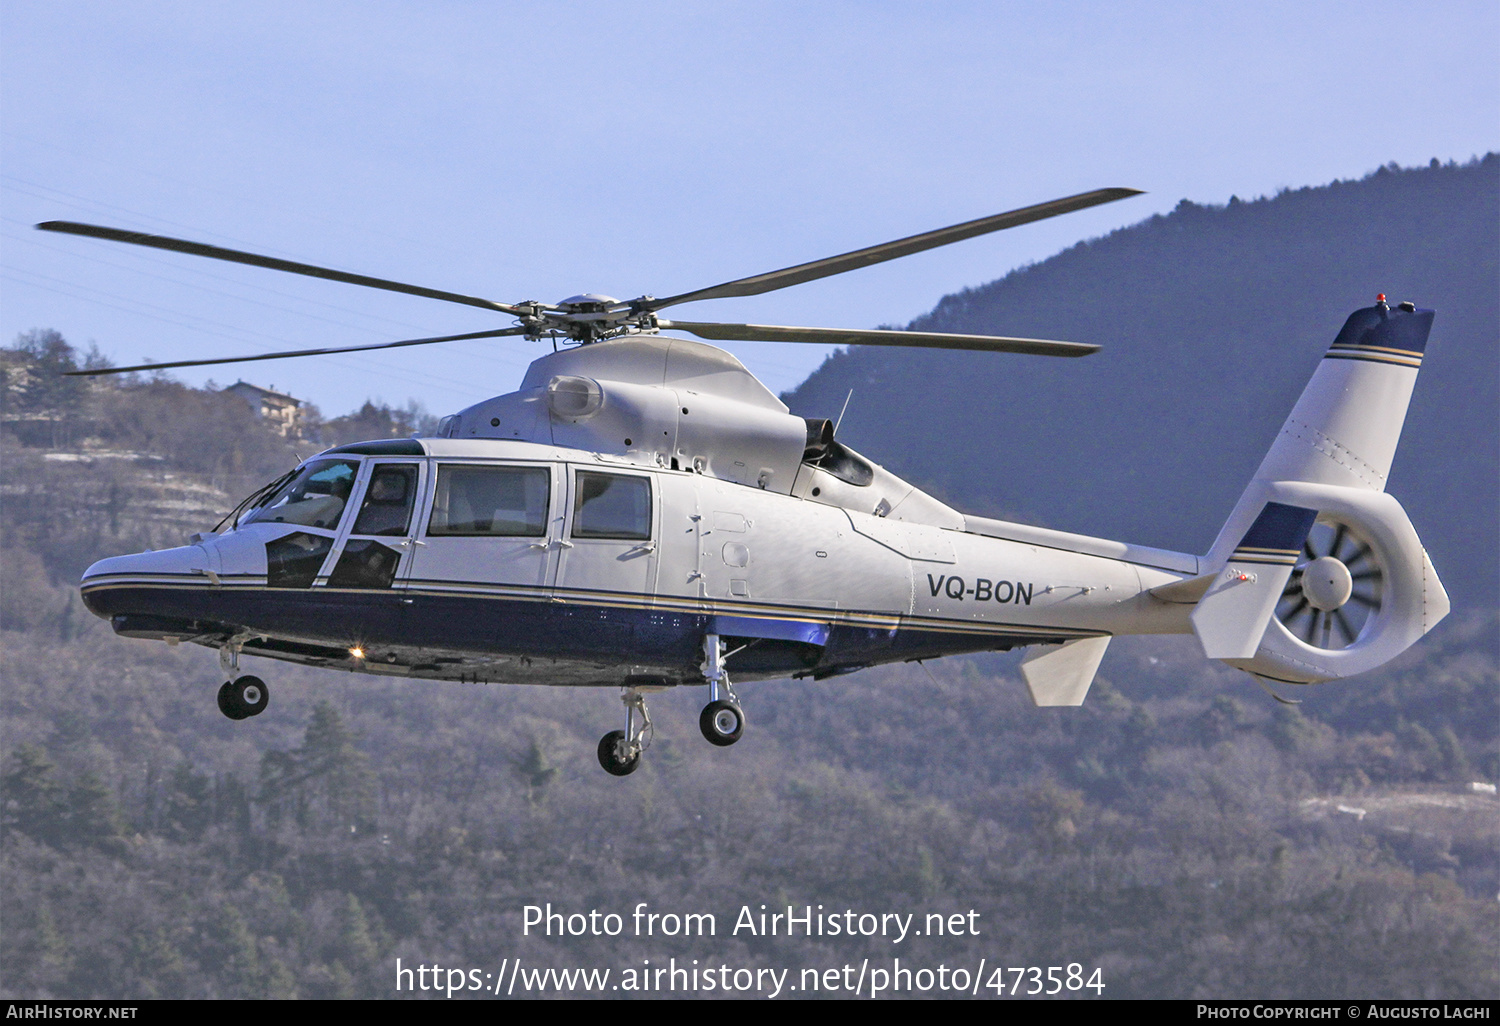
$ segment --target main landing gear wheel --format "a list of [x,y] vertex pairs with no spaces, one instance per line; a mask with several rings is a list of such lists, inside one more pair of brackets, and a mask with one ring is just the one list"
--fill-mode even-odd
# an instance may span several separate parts
[[700,729],[705,739],[714,745],[722,747],[731,745],[738,741],[743,733],[745,723],[742,709],[732,702],[727,700],[716,700],[703,707],[699,721]]
[[266,684],[258,677],[247,675],[221,685],[217,697],[219,709],[227,717],[236,721],[261,714],[269,705],[269,690]]
[[715,746],[726,747],[734,744],[742,736],[745,723],[744,716],[724,667],[725,660],[735,652],[726,653],[724,643],[719,635],[711,633],[705,635],[703,644],[704,660],[700,668],[709,687],[710,702],[702,709],[699,720],[700,730],[705,739]]
[[598,745],[598,756],[601,766],[609,773],[616,776],[625,776],[635,771],[639,767],[641,752],[638,746],[633,749],[626,741],[626,731],[616,730],[605,734]]

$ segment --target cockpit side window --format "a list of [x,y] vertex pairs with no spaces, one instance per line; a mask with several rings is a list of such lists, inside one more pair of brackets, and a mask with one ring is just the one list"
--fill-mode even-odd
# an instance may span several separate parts
[[416,464],[376,464],[373,468],[352,532],[356,535],[387,536],[404,536],[407,532],[416,495],[418,475]]
[[252,523],[284,523],[335,531],[347,504],[358,470],[358,462],[343,460],[315,460],[306,465],[265,503],[255,508],[240,521],[240,527]]

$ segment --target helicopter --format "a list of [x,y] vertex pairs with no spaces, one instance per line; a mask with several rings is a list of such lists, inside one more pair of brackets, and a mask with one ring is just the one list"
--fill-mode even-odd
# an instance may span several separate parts
[[555,303],[506,303],[163,236],[72,222],[42,222],[42,230],[115,241],[468,305],[510,316],[515,323],[493,330],[382,343],[78,371],[99,374],[312,356],[515,335],[554,346],[531,364],[518,388],[443,418],[435,436],[365,441],[324,450],[248,496],[217,525],[176,548],[105,558],[88,567],[80,586],[85,605],[122,636],[216,648],[223,674],[217,705],[233,721],[268,709],[270,686],[239,668],[242,653],[359,673],[479,683],[521,683],[619,688],[625,723],[599,740],[599,764],[616,777],[635,771],[653,734],[646,696],[687,685],[708,688],[698,725],[707,742],[725,748],[742,738],[747,717],[732,681],[833,677],[884,664],[1026,647],[1020,671],[1036,706],[1081,706],[1113,636],[1193,633],[1207,658],[1246,671],[1271,693],[1365,673],[1400,654],[1449,613],[1449,600],[1408,516],[1384,488],[1435,314],[1380,297],[1348,317],[1207,553],[1198,556],[962,513],[842,443],[829,419],[797,417],[731,354],[700,339],[908,346],[1078,358],[1099,350],[1092,344],[1030,338],[669,320],[661,311],[686,302],[756,295],[1139,194],[1117,187],[1064,198],[666,298],[579,294]]

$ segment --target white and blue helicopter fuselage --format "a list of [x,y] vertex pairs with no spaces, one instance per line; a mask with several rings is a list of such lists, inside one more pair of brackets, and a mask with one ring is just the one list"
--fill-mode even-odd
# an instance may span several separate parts
[[1081,704],[1111,636],[1195,632],[1206,653],[1278,687],[1360,674],[1405,649],[1448,612],[1448,600],[1405,512],[1383,489],[1433,314],[1381,304],[1351,315],[1208,554],[1196,556],[962,514],[836,441],[829,421],[797,418],[729,354],[700,342],[646,334],[563,350],[534,361],[520,389],[447,417],[437,437],[362,442],[322,452],[241,504],[222,533],[199,534],[183,547],[100,560],[81,582],[85,604],[126,636],[217,647],[227,675],[219,706],[234,719],[263,711],[269,691],[258,677],[236,677],[241,652],[356,672],[463,681],[621,687],[628,726],[601,741],[600,761],[615,774],[635,768],[646,718],[643,693],[677,685],[708,684],[711,700],[700,723],[710,742],[732,744],[744,724],[730,680],[832,676],[879,664],[1034,645],[1021,670],[1038,705]]

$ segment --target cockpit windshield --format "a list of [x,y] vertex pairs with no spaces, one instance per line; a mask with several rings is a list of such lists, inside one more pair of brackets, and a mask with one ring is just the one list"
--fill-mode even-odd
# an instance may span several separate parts
[[303,467],[287,482],[270,494],[267,500],[253,508],[239,520],[237,526],[260,522],[293,524],[335,531],[346,507],[358,470],[358,463],[352,460],[313,460]]

